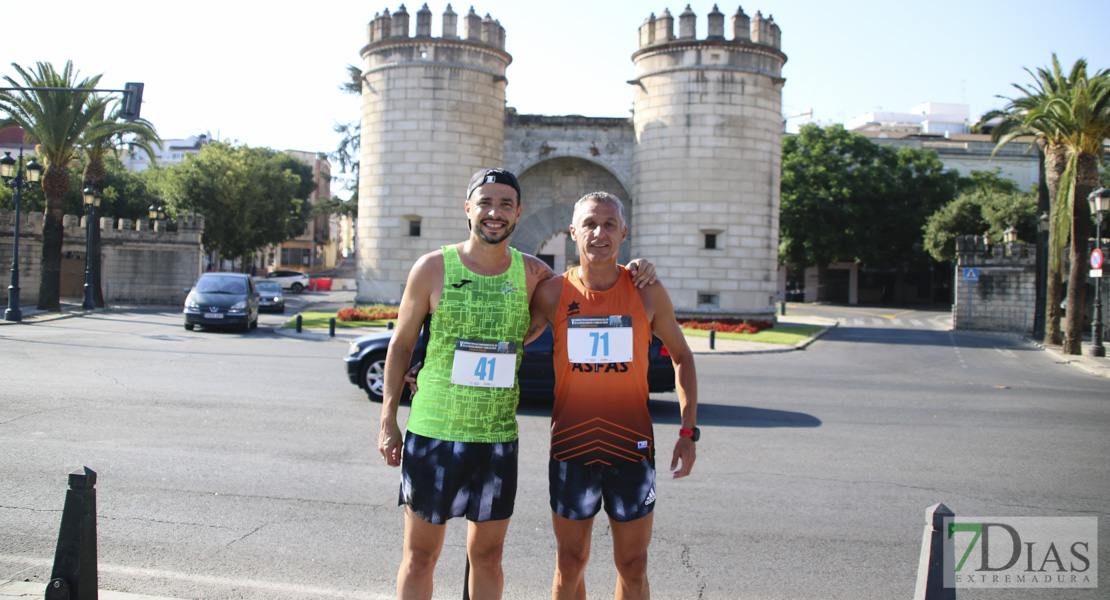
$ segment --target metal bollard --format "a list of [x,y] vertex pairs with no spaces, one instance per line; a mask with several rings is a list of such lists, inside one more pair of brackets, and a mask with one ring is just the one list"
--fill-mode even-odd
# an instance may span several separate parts
[[394,329],[395,324],[394,321],[390,321],[388,322],[387,323],[387,330],[390,330]]
[[335,337],[336,319],[333,317],[329,319],[329,337]]
[[781,312],[781,316],[786,316],[786,302],[781,300],[780,304]]
[[96,473],[85,466],[82,471],[71,473],[68,479],[69,487],[66,496],[50,583],[46,591],[46,599],[96,600],[98,591],[95,488]]
[[713,351],[715,348],[715,335],[716,331],[710,328],[709,333],[709,348]]
[[303,315],[299,314],[296,317],[296,331],[299,335],[302,331],[302,316]]

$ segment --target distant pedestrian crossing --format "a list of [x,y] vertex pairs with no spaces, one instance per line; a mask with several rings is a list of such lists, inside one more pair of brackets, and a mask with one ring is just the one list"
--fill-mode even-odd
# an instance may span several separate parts
[[871,328],[928,330],[941,331],[951,329],[951,318],[948,314],[943,316],[931,316],[926,318],[904,317],[889,318],[862,316],[858,317],[839,317],[840,326],[850,328]]

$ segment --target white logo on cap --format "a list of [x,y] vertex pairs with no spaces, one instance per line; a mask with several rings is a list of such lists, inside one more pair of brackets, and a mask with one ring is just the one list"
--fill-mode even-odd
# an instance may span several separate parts
[[486,179],[486,183],[496,183],[496,176],[494,175],[487,175]]

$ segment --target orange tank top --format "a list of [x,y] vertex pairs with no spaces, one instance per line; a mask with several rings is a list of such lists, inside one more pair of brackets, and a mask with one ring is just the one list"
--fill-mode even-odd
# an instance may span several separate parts
[[648,408],[648,358],[652,332],[642,301],[627,269],[621,267],[621,275],[614,287],[605,291],[591,291],[583,285],[575,268],[565,274],[557,314],[553,328],[554,340],[553,357],[556,379],[552,422],[551,455],[554,459],[582,464],[640,461],[654,456],[652,421]]

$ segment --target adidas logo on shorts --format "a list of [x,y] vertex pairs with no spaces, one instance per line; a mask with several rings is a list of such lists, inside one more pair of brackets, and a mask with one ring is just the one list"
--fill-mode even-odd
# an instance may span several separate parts
[[656,499],[656,492],[654,487],[652,487],[647,498],[644,503],[645,505],[649,505],[654,503]]

